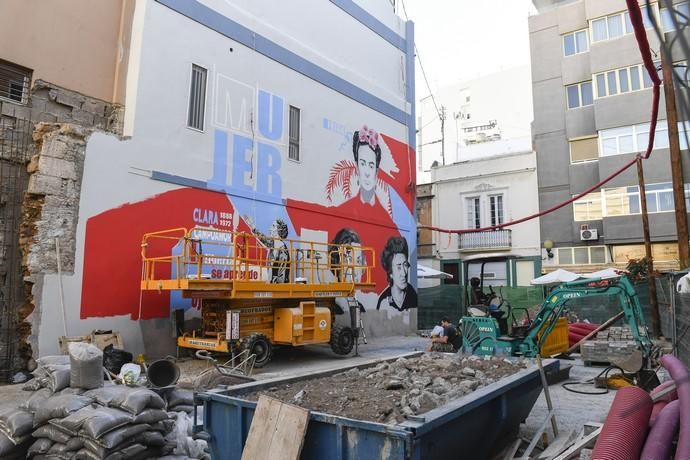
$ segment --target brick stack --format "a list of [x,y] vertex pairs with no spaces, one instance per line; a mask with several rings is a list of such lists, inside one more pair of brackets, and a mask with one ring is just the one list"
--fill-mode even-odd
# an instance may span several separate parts
[[634,339],[632,332],[628,326],[612,327],[597,334],[597,339],[585,342],[581,347],[581,353],[583,361],[588,362],[610,362],[628,358],[633,350],[637,350],[637,344]]

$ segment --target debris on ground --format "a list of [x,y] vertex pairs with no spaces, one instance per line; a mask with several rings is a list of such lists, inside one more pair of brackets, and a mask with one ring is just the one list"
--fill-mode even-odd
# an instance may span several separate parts
[[251,400],[257,400],[262,393],[286,402],[311,410],[363,420],[393,424],[402,422],[406,416],[422,414],[525,368],[526,364],[521,360],[509,360],[495,357],[489,358],[432,353],[416,358],[401,358],[391,363],[384,362],[370,368],[355,368],[332,376],[280,385],[246,396]]
[[[690,437],[685,435],[690,432],[683,424],[681,404],[687,404],[683,398],[683,391],[688,389],[683,385],[690,377],[690,372],[685,364],[670,354],[661,357],[659,362],[670,378],[649,392],[637,386],[627,386],[617,390],[603,425],[599,423],[587,423],[579,432],[561,433],[536,459],[569,460],[595,458],[638,458],[651,459],[686,458],[678,455],[689,451]],[[661,377],[666,373],[659,372]]]

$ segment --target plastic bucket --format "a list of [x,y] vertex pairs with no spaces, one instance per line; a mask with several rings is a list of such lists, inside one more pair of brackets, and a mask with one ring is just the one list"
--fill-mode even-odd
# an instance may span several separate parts
[[147,373],[148,380],[151,385],[155,387],[164,387],[176,384],[180,375],[180,368],[173,362],[166,359],[162,359],[154,362],[148,366]]

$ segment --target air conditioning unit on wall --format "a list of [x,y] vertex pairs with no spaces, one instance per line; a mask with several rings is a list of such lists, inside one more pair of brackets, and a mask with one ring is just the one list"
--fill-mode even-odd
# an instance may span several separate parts
[[580,232],[580,237],[581,241],[591,241],[598,240],[598,230],[596,229],[581,229]]

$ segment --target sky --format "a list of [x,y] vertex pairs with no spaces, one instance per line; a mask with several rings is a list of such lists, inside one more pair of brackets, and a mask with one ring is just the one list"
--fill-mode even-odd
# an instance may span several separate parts
[[[407,17],[415,23],[415,40],[419,57],[426,72],[432,91],[436,92],[441,87],[501,70],[529,63],[529,42],[527,22],[528,14],[536,12],[530,0],[396,0],[399,15],[404,18],[407,11]],[[420,67],[418,58],[416,73],[416,94],[418,100],[429,95]]]

